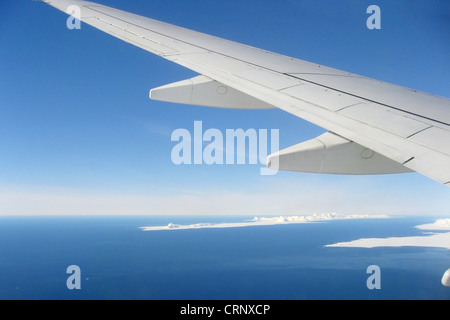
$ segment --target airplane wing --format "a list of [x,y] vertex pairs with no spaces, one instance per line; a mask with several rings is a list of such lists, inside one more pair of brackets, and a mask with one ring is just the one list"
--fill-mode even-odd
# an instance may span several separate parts
[[278,108],[326,129],[328,132],[314,139],[290,147],[268,156],[267,166],[276,169],[306,172],[348,174],[370,174],[393,173],[416,171],[450,187],[450,99],[426,93],[263,50],[201,33],[87,1],[73,0],[42,0],[66,13],[70,5],[79,8],[81,21],[129,43],[195,71],[199,76],[150,90],[150,98],[164,101],[227,108],[257,109],[262,108]]

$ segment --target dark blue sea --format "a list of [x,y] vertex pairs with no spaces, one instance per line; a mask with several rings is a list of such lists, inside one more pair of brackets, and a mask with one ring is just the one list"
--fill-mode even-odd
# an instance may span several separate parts
[[[413,226],[434,221],[430,218],[407,218],[344,220],[298,224],[235,228],[162,231],[143,231],[138,227],[171,223],[187,224],[203,222],[240,222],[253,217],[217,217],[187,216],[124,217],[0,217],[0,299],[147,299],[170,300],[225,299],[240,300],[355,299],[450,299],[450,288],[442,286],[440,281],[443,274],[450,266],[450,249],[409,247],[397,248],[347,248],[327,247],[323,245],[363,238],[419,235],[424,233]],[[369,290],[365,282],[370,275],[366,271],[369,265],[379,265],[381,288]],[[80,266],[79,289],[68,289],[66,282],[70,274],[66,269],[72,265]]]

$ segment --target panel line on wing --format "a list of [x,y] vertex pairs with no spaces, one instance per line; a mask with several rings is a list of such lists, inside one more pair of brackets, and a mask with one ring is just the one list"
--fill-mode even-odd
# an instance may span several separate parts
[[330,86],[329,86],[296,76],[291,74],[286,73],[284,74],[305,82],[317,85],[326,88],[334,90],[348,95],[374,103],[393,109],[402,112],[418,117],[424,119],[448,126],[450,126],[450,123],[449,123],[442,121],[429,117],[422,115],[406,110],[384,103],[371,99],[367,98],[363,96],[347,92],[343,90],[337,89]]
[[429,126],[412,134],[407,137],[406,138],[408,139],[415,136],[416,135],[434,126]]
[[401,164],[404,165],[411,161],[415,159],[415,157],[412,157],[410,158],[406,161]]

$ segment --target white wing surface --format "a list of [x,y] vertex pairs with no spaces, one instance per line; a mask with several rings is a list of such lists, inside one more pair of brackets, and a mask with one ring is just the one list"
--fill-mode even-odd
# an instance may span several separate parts
[[278,108],[325,128],[329,132],[317,138],[280,151],[268,157],[268,166],[284,170],[324,173],[353,174],[372,174],[416,171],[450,187],[450,100],[445,98],[281,55],[183,28],[90,2],[77,0],[44,0],[49,4],[65,12],[73,4],[81,9],[81,21],[125,41],[197,72],[199,76],[150,90],[150,98],[159,100],[216,107],[257,109],[262,108]]

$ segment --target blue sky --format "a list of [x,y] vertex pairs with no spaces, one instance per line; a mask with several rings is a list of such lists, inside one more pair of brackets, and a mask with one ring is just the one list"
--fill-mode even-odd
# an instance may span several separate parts
[[[83,23],[81,30],[67,30],[65,14],[45,4],[29,0],[3,0],[0,4],[0,110],[0,215],[79,214],[308,214],[316,212],[394,214],[449,215],[450,189],[416,173],[384,176],[339,176],[281,172],[273,176],[260,176],[258,165],[173,165],[170,156],[175,143],[170,140],[171,133],[178,128],[193,130],[194,120],[202,120],[204,128],[280,129],[280,149],[315,137],[326,131],[280,110],[229,110],[165,103],[147,99],[151,88],[196,76],[193,72],[112,37]],[[390,1],[386,0],[300,1],[233,0],[225,1],[179,0],[156,1],[132,0],[100,0],[96,2],[145,16],[294,57],[443,96],[450,97],[450,3],[446,0]],[[366,7],[376,3],[381,9],[381,30],[368,30]]]

